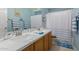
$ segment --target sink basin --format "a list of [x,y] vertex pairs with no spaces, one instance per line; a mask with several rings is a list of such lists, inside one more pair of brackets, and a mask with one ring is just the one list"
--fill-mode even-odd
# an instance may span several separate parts
[[39,36],[35,34],[25,34],[25,35],[14,37],[16,38],[11,39],[11,41],[22,42],[27,42],[35,40],[34,38]]

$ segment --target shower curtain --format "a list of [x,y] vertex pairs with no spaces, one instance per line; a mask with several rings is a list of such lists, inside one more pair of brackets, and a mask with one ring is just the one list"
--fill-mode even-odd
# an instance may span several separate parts
[[58,40],[67,41],[70,43],[72,43],[71,32],[71,10],[64,10],[66,11],[62,11],[49,13],[46,15],[47,19],[47,27],[49,30],[50,28],[52,32],[53,33],[51,34],[56,36]]

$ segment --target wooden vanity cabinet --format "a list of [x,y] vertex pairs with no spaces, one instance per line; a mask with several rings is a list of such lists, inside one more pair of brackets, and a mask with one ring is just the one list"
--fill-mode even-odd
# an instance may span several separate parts
[[41,38],[39,38],[34,44],[34,50],[37,51],[43,51],[44,49],[43,41],[43,37]]
[[49,40],[48,35],[47,33],[44,37],[44,51],[47,51],[49,48],[49,41],[48,43]]
[[22,51],[34,51],[34,45],[32,43],[31,45],[23,49]]
[[48,51],[51,47],[52,49],[52,43],[51,32],[47,33],[44,37],[44,51]]
[[40,38],[35,42],[29,46],[23,49],[23,51],[47,51],[52,47],[52,43],[51,32],[48,33],[44,36]]
[[51,49],[53,45],[52,44],[53,39],[52,36],[51,32],[49,32],[48,35],[48,42],[49,46],[48,44],[48,49]]

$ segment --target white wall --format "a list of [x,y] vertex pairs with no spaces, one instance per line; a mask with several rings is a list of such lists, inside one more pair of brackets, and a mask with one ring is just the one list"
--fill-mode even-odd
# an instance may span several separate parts
[[3,35],[4,37],[5,31],[5,27],[7,27],[7,9],[1,8],[0,9],[0,39]]

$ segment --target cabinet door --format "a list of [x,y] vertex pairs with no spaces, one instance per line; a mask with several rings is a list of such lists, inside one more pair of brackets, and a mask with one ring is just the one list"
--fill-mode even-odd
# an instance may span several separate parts
[[43,37],[39,39],[37,39],[39,40],[34,43],[34,47],[35,51],[43,51],[44,50],[43,45]]
[[49,41],[48,43],[49,39],[48,37],[49,37],[47,33],[44,37],[44,51],[47,51],[49,48]]
[[52,44],[51,32],[49,32],[48,35],[48,45],[49,43],[48,47],[49,49],[52,48],[53,45]]
[[23,49],[23,51],[34,51],[34,49],[33,44]]

